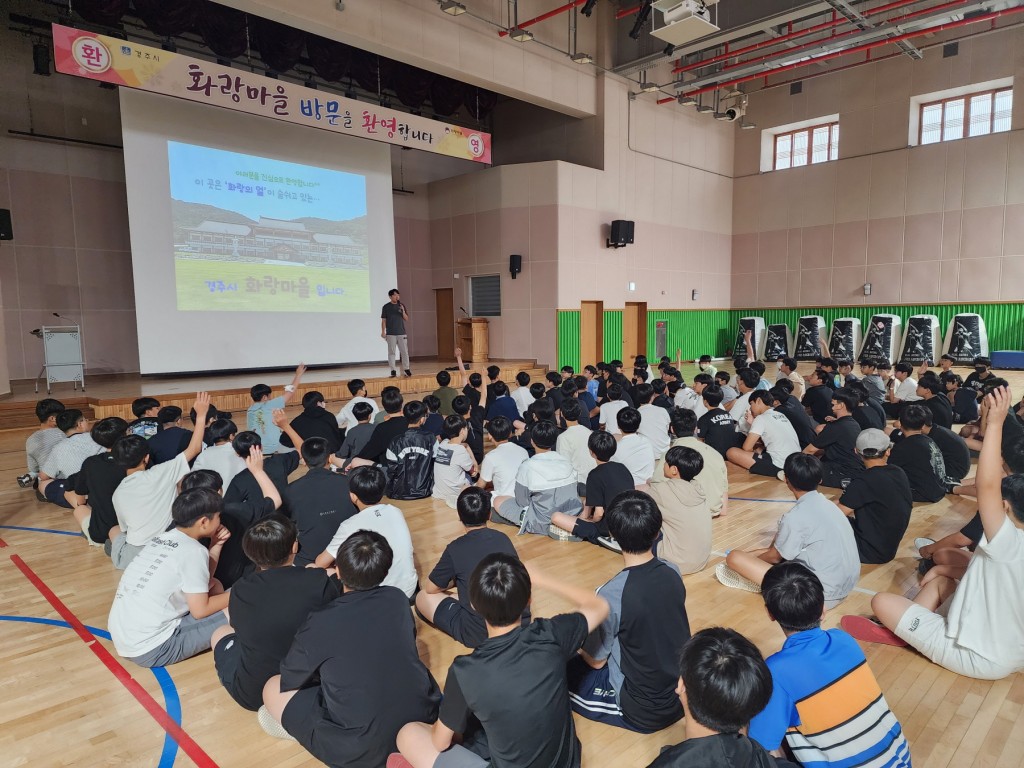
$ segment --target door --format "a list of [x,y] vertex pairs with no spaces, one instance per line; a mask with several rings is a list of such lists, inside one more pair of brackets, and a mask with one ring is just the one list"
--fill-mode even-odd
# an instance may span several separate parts
[[599,361],[603,360],[603,349],[604,345],[603,332],[603,322],[604,310],[602,301],[582,301],[580,316],[580,367],[588,365],[594,365]]
[[647,302],[626,302],[623,315],[623,360],[625,367],[629,367],[633,358],[639,354],[647,355]]
[[446,361],[454,359],[455,339],[455,321],[453,297],[453,288],[434,289],[435,294],[437,354],[439,360]]

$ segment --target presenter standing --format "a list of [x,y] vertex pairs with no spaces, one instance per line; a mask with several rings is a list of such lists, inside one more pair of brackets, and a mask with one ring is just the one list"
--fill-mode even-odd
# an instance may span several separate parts
[[396,362],[396,347],[400,353],[402,366],[406,376],[411,377],[405,322],[409,320],[406,309],[400,298],[400,293],[397,288],[389,291],[389,302],[383,305],[381,316],[381,337],[386,339],[388,347],[388,361],[392,377],[397,377]]

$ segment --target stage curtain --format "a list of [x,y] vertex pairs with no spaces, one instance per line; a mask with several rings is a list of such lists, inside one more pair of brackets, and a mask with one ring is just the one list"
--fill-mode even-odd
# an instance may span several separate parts
[[341,80],[348,71],[353,54],[353,48],[343,43],[315,35],[306,35],[306,42],[307,55],[316,73],[325,80],[337,82]]
[[87,21],[97,24],[108,26],[120,26],[122,16],[127,12],[129,4],[128,0],[76,0],[72,6],[74,11]]
[[402,103],[410,108],[417,109],[421,107],[429,96],[431,84],[436,75],[421,69],[402,63],[396,62],[392,79],[394,90]]
[[476,87],[466,87],[463,103],[473,118],[479,121],[483,121],[488,117],[495,107],[497,103],[497,94],[488,90]]
[[258,48],[260,57],[270,70],[277,72],[285,72],[293,68],[300,60],[307,35],[302,31],[261,17],[249,16],[255,44]]
[[449,116],[457,112],[462,103],[466,87],[463,83],[441,76],[436,76],[430,85],[430,95],[432,107],[435,114],[444,117]]
[[350,74],[362,89],[371,93],[379,94],[391,87],[394,62],[390,60],[369,52],[353,49],[353,54],[350,66]]
[[196,28],[208,48],[221,58],[233,59],[245,53],[248,47],[247,18],[246,14],[231,8],[208,2],[200,6],[196,14]]
[[197,5],[197,0],[175,0],[171,2],[164,0],[133,0],[133,6],[136,14],[152,32],[162,37],[171,37],[181,35],[191,30],[195,22]]

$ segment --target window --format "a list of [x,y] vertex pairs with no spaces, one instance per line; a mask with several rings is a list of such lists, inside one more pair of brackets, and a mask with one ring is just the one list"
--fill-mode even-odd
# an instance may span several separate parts
[[1012,103],[1012,87],[1008,87],[986,90],[928,102],[920,104],[920,130],[918,140],[919,144],[930,144],[1010,130]]
[[839,125],[837,121],[810,126],[774,135],[774,145],[772,170],[804,166],[838,159]]
[[475,316],[486,317],[501,316],[501,308],[500,275],[485,275],[483,276],[473,276],[469,278],[471,314]]

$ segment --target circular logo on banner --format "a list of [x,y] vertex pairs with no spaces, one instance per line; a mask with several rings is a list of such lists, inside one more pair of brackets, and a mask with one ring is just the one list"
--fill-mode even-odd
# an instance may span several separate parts
[[474,158],[483,156],[485,149],[484,142],[481,136],[477,134],[470,134],[468,137],[468,144],[470,152]]
[[112,59],[109,49],[100,41],[92,37],[80,37],[72,44],[72,53],[75,60],[86,71],[97,74],[105,72],[111,67]]

